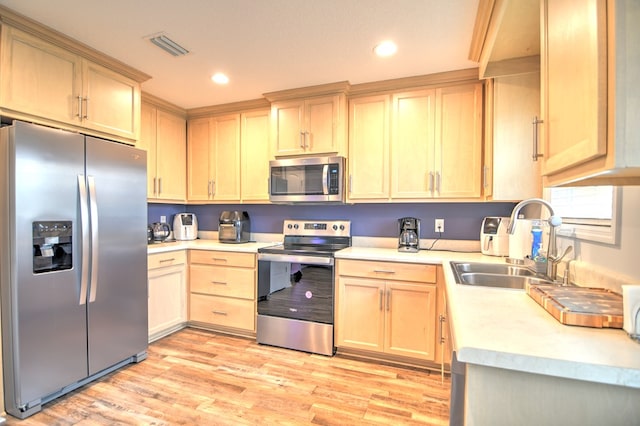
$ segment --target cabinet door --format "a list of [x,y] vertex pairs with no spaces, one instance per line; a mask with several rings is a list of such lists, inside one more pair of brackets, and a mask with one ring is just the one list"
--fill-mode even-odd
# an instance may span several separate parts
[[305,103],[305,128],[306,132],[304,142],[306,152],[316,154],[337,153],[339,150],[339,129],[341,110],[340,96],[329,96],[309,99]]
[[154,340],[162,336],[175,327],[185,323],[187,320],[186,297],[186,281],[185,264],[153,269],[149,270],[148,287],[148,315],[149,339]]
[[305,105],[303,100],[295,100],[297,101],[277,102],[272,105],[271,113],[272,127],[271,131],[274,156],[304,154],[304,117]]
[[269,171],[270,150],[269,141],[269,110],[260,110],[241,114],[241,166],[240,170],[241,176],[241,197],[242,201],[269,201],[269,195],[268,187]]
[[83,99],[82,122],[83,126],[97,131],[130,139],[135,141],[139,138],[140,116],[140,85],[135,81],[89,61],[83,60]]
[[147,152],[147,198],[155,198],[157,189],[157,177],[156,166],[157,162],[156,145],[156,139],[157,109],[151,105],[146,103],[142,103],[141,108],[141,121],[140,138],[138,142],[137,147]]
[[0,68],[1,72],[0,104],[2,108],[70,124],[79,124],[79,98],[82,88],[82,61],[78,56],[11,27],[2,24],[2,39]]
[[433,361],[435,357],[437,321],[436,304],[436,285],[414,284],[392,281],[388,281],[386,287],[386,298],[385,353]]
[[188,201],[205,201],[210,199],[211,195],[210,160],[211,155],[210,152],[213,135],[213,125],[210,118],[201,118],[199,119],[190,119],[188,125],[188,169],[187,186],[188,186],[187,197]]
[[210,162],[212,181],[212,198],[216,201],[229,201],[231,202],[240,201],[240,114],[232,114],[213,118],[214,128],[214,133],[211,162]]
[[450,198],[473,198],[481,196],[482,180],[482,83],[441,88],[436,90],[436,124],[435,163],[436,177],[435,188],[437,197]]
[[591,159],[606,155],[607,95],[607,53],[606,2],[599,0],[545,0],[543,4],[543,15],[541,67],[542,77],[543,140],[544,144],[543,176],[586,162]]
[[435,182],[434,156],[435,91],[430,90],[412,92],[393,95],[393,108],[392,112],[393,120],[391,144],[392,148],[391,162],[391,198],[428,198],[432,196]]
[[389,195],[389,111],[390,97],[386,95],[373,96],[351,99],[349,103],[349,168],[348,197],[350,201],[388,199]]
[[337,318],[336,326],[337,336],[337,346],[342,346],[380,352],[384,351],[384,282],[380,281],[346,277],[340,277],[338,285]]
[[165,200],[185,201],[186,189],[186,122],[184,118],[159,109],[158,108],[157,113],[156,135],[158,188],[158,198]]

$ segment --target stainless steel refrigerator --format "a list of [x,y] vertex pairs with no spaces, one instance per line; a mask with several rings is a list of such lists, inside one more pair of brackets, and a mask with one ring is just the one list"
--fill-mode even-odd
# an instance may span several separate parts
[[11,126],[0,128],[0,257],[2,348],[6,412],[22,419],[40,410],[41,405],[126,364],[146,359],[147,338],[146,153],[133,147],[80,134],[16,121]]

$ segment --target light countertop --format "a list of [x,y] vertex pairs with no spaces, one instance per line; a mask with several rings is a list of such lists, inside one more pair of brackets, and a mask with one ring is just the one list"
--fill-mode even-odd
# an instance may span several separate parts
[[449,262],[457,260],[491,262],[504,262],[503,259],[479,254],[441,251],[421,251],[417,253],[399,253],[394,249],[353,247],[337,252],[336,258],[439,264],[443,265],[454,348],[459,361],[474,364],[571,379],[640,388],[640,343],[631,340],[622,329],[602,329],[563,325],[549,314],[522,290],[480,287],[456,284]]
[[148,250],[148,254],[153,254],[190,249],[230,251],[237,252],[256,253],[259,248],[275,245],[278,242],[258,242],[236,243],[222,243],[217,240],[203,239],[196,239],[198,240],[166,242],[150,244],[147,246]]

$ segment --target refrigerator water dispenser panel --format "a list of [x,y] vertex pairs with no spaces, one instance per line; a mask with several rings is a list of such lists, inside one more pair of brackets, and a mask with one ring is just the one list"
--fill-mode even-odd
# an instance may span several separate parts
[[72,221],[38,221],[33,223],[33,270],[34,274],[56,271],[72,269]]

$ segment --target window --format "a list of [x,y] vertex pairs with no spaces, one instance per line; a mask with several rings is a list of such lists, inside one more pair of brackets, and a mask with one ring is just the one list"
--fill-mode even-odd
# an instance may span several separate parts
[[563,224],[558,231],[558,235],[574,238],[596,241],[605,243],[616,244],[616,213],[621,197],[619,189],[611,186],[586,186],[584,187],[569,187],[551,188],[547,190],[547,196],[557,215],[562,217]]

